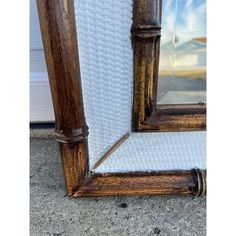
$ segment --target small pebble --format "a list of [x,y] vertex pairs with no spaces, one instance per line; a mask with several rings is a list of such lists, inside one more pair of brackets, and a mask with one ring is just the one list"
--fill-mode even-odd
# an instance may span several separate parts
[[161,231],[160,232],[160,228],[159,230],[156,226],[153,230],[153,232],[155,235],[159,235]]
[[128,207],[126,203],[123,203],[119,206],[122,208],[127,208]]

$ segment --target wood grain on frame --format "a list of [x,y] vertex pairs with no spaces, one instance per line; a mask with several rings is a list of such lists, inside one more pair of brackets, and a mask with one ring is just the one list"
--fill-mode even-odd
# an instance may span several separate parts
[[134,88],[133,95],[134,99],[133,104],[133,125],[136,130],[140,129],[140,125],[144,123],[147,118],[150,117],[155,108],[157,82],[158,67],[159,63],[158,61],[159,55],[160,42],[161,28],[161,8],[162,8],[160,0],[134,0],[133,5],[133,23],[131,31],[132,35],[132,43],[134,54]]
[[[205,189],[199,188],[204,185],[197,182],[197,175],[192,171],[162,171],[164,172],[140,173],[126,173],[108,174],[98,175],[98,174],[86,179],[83,186],[74,194],[74,197],[95,196],[112,196],[127,195],[131,196],[140,195],[166,195],[193,194],[193,192],[204,194]],[[205,171],[198,171],[202,181],[204,179],[206,174]]]
[[38,9],[43,42],[51,91],[54,109],[56,126],[55,135],[56,139],[60,142],[62,162],[63,162],[65,179],[68,194],[72,195],[82,183],[88,170],[88,155],[87,142],[88,128],[86,124],[84,114],[80,73],[78,50],[77,37],[75,21],[74,5],[72,0],[37,0]]
[[[60,144],[61,156],[64,170],[64,174],[68,195],[73,197],[96,196],[133,195],[184,194],[189,194],[202,195],[205,191],[205,172],[200,170],[190,171],[178,171],[143,173],[106,174],[102,175],[94,174],[89,171],[88,158],[88,146],[87,142],[88,130],[84,115],[77,39],[73,1],[71,0],[37,0],[42,35],[45,54],[54,109],[56,125],[55,136]],[[135,52],[134,121],[136,127],[138,130],[148,117],[150,122],[152,122],[152,113],[156,116],[164,114],[168,116],[174,112],[167,107],[162,110],[160,114],[155,110],[154,104],[156,100],[156,80],[159,50],[161,7],[161,1],[157,0],[134,0],[134,22],[132,30],[133,40],[133,44]],[[178,107],[179,110],[178,115],[184,112],[185,107]],[[195,115],[191,113],[187,115]]]
[[133,11],[133,25],[131,30],[132,36],[132,42],[134,54],[134,84],[133,119],[133,129],[136,131],[181,131],[206,130],[206,107],[204,104],[172,105],[167,106],[165,105],[157,105],[158,77],[160,50],[161,28],[162,6],[162,0],[134,0]]

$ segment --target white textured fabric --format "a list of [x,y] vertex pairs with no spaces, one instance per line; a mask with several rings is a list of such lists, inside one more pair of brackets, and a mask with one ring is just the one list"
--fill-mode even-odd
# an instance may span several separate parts
[[115,172],[149,171],[170,170],[188,170],[195,167],[203,169],[206,169],[206,131],[200,131],[198,132],[176,132],[154,133],[132,133],[130,137],[104,162],[94,171],[98,173]]
[[[130,30],[132,23],[132,0],[75,0],[75,9],[79,47],[81,73],[86,120],[89,127],[89,147],[90,169],[96,163],[107,150],[113,146],[116,141],[131,129],[132,94],[133,86],[133,55],[130,38]],[[205,132],[173,132],[169,133],[134,133],[101,165],[95,170],[100,173],[109,172],[150,171],[182,169],[190,169],[196,167],[205,169]]]
[[80,59],[81,73],[83,92],[86,120],[89,127],[89,139],[88,137],[89,146],[90,166],[92,167],[97,160],[122,136],[130,130],[131,126],[132,97],[133,79],[133,55],[130,37],[130,30],[132,23],[132,0],[74,0],[75,9]]

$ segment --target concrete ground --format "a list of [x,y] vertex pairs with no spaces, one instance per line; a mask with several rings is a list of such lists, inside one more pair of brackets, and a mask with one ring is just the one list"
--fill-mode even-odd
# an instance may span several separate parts
[[206,235],[206,199],[181,196],[174,196],[162,197],[158,196],[136,197],[115,197],[83,198],[71,199],[66,196],[61,162],[57,142],[51,138],[51,130],[47,131],[43,130],[38,131],[33,130],[31,133],[31,153],[30,176],[30,195],[30,235],[35,235],[39,236],[50,235],[57,236],[61,235],[74,236],[86,235],[91,236],[125,236],[129,235],[136,236],[140,235],[145,236],[202,236]]

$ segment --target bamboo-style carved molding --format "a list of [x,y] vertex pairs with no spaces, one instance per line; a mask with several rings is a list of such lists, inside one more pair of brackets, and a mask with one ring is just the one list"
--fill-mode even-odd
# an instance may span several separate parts
[[131,29],[133,50],[134,52],[134,96],[133,109],[133,125],[135,130],[138,130],[144,122],[152,113],[155,109],[154,105],[156,98],[156,93],[158,68],[158,60],[160,42],[161,28],[161,8],[162,0],[134,0],[133,11],[133,24]]
[[71,136],[72,140],[76,139],[75,136],[80,136],[84,133],[87,134],[87,126],[85,120],[83,106],[82,90],[80,78],[80,72],[78,50],[76,27],[74,19],[74,8],[72,0],[38,0],[41,29],[43,37],[43,42],[44,46],[50,85],[54,107],[56,126],[56,135],[59,140],[68,135],[68,142]]
[[192,192],[194,196],[198,197],[202,197],[202,196],[206,195],[206,172],[197,168],[193,169],[192,171],[195,183],[195,187],[192,188]]
[[88,128],[87,126],[79,129],[63,130],[59,131],[55,131],[55,137],[58,142],[64,143],[68,143],[84,141],[87,138],[88,134]]
[[132,36],[133,38],[136,37],[147,39],[146,38],[161,36],[161,26],[144,25],[139,25],[139,26],[135,28],[133,26],[131,30]]
[[[88,145],[87,141],[88,131],[84,114],[78,49],[73,0],[37,0],[40,23],[53,103],[54,107],[56,125],[55,138],[60,142],[60,151],[63,165],[65,181],[67,189],[68,195],[73,197],[94,196],[137,195],[178,194],[194,194],[199,196],[205,193],[205,186],[204,171],[197,170],[191,171],[190,170],[182,171],[177,170],[168,172],[109,174],[100,175],[89,172],[88,157]],[[156,78],[158,69],[156,65],[159,52],[160,26],[161,12],[161,0],[134,0],[134,23],[132,29],[134,53],[135,53],[135,77],[134,94],[135,98],[134,107],[134,119],[135,123],[138,127],[149,116],[155,111],[154,102],[156,98]],[[127,135],[120,139],[106,155],[111,153],[129,136]],[[172,111],[167,108],[162,110],[162,114],[170,114]],[[157,116],[161,114],[156,113]]]
[[55,136],[60,143],[61,152],[61,156],[64,168],[64,173],[68,194],[71,195],[77,190],[82,183],[88,171],[88,148],[87,141],[88,129],[85,120],[83,104],[82,91],[80,76],[80,71],[78,50],[77,37],[73,0],[37,0],[40,23],[49,79],[55,115],[55,121],[56,125]]
[[[145,195],[166,195],[181,194],[188,195],[193,194],[193,191],[196,187],[197,181],[195,180],[196,174],[191,171],[177,171],[163,171],[146,173],[142,172],[125,173],[116,173],[96,174],[86,179],[83,185],[74,195],[74,197],[91,196],[103,196],[126,195],[130,196]],[[205,172],[206,171],[201,170],[204,176]]]
[[133,5],[133,24],[131,30],[132,37],[137,37],[146,39],[147,38],[152,37],[161,36],[161,1],[159,0],[144,0],[146,1],[140,0],[134,0]]
[[157,105],[157,100],[159,64],[160,50],[161,29],[162,7],[162,0],[133,0],[133,24],[131,29],[134,58],[134,80],[133,103],[133,130],[138,131],[179,131],[206,130],[206,107],[204,104],[192,105]]

